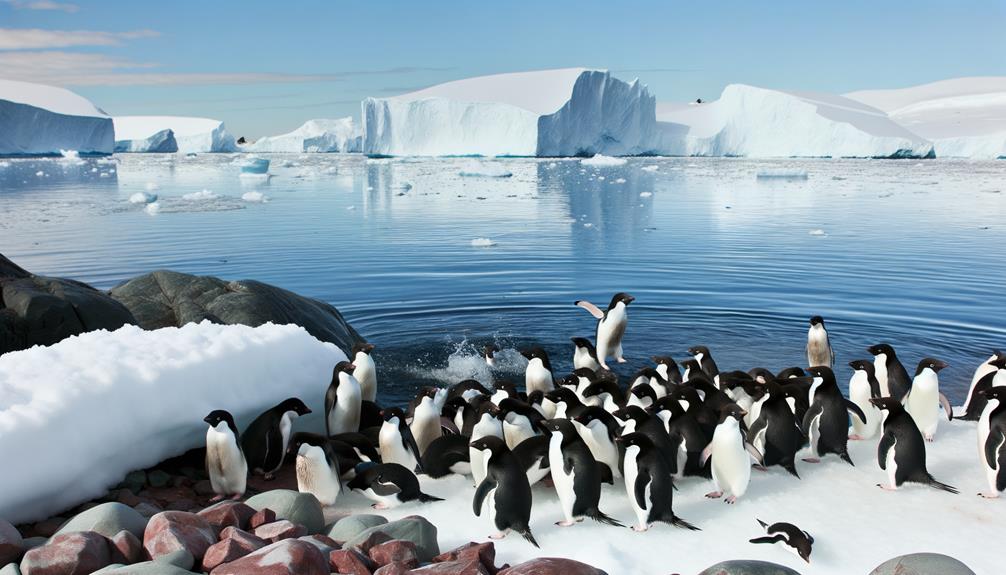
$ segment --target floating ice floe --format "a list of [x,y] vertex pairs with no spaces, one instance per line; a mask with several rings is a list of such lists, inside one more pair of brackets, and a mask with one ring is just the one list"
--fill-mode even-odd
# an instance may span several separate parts
[[261,192],[257,191],[249,191],[242,194],[241,199],[246,202],[253,203],[265,203],[269,201],[269,199],[266,195]]
[[647,198],[652,197],[653,193],[648,191],[643,191],[645,192],[640,192],[639,196],[645,198]]
[[149,203],[145,206],[145,212],[151,215],[155,215],[160,213],[161,209],[161,204],[157,201]]
[[202,191],[189,193],[182,196],[182,199],[186,201],[205,201],[217,199],[218,195],[212,191],[207,189],[203,189]]
[[149,204],[157,201],[158,197],[157,194],[146,192],[136,192],[129,197],[129,202],[135,204]]
[[466,165],[459,171],[459,175],[463,177],[477,177],[500,178],[507,178],[513,176],[512,172],[508,170],[500,163],[480,162],[473,162]]
[[470,243],[472,247],[492,247],[497,245],[498,243],[489,238],[483,237],[472,239]]
[[601,154],[597,154],[592,157],[581,159],[580,162],[583,165],[599,167],[609,167],[625,165],[628,161],[624,158],[614,157]]
[[641,167],[641,170],[649,172],[655,172],[659,170],[659,166],[655,164],[652,164]]
[[827,235],[824,229],[814,229],[810,231],[809,230],[809,235],[814,236],[825,236]]

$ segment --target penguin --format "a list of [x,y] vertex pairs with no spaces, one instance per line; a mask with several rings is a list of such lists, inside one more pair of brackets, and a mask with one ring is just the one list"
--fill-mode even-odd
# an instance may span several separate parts
[[978,492],[980,496],[987,498],[998,498],[1001,492],[1006,490],[1006,386],[998,386],[976,392],[983,395],[987,403],[978,425],[978,440],[979,456],[989,487],[988,491]]
[[667,395],[670,391],[672,387],[668,380],[661,375],[660,371],[652,367],[644,367],[638,371],[630,389],[640,385],[648,385],[653,391],[658,399]]
[[671,474],[678,473],[677,459],[677,451],[671,442],[663,422],[660,418],[647,412],[638,406],[626,406],[612,415],[622,422],[621,435],[638,432],[648,436],[655,447],[664,457]]
[[625,406],[637,406],[645,409],[650,407],[658,399],[657,394],[649,384],[641,384],[630,389],[627,401]]
[[359,472],[346,486],[350,489],[361,493],[366,497],[376,502],[371,507],[379,510],[388,509],[410,501],[417,501],[425,503],[443,500],[423,493],[416,475],[406,467],[396,463],[383,463],[373,465]]
[[362,400],[361,405],[359,429],[363,430],[372,427],[379,427],[383,422],[383,418],[381,414],[382,409],[379,405],[372,401]]
[[624,483],[626,492],[638,522],[631,528],[638,532],[644,532],[655,522],[663,522],[674,526],[691,530],[699,530],[696,526],[676,516],[672,509],[673,481],[665,460],[653,444],[649,437],[640,433],[632,433],[620,436],[616,440],[625,448],[624,463]]
[[[372,462],[380,462],[380,456],[376,445],[362,433],[346,433],[336,435],[328,438],[327,442],[337,457],[339,468],[345,477],[352,478],[355,474],[356,466],[361,463]],[[319,446],[324,438],[322,435],[300,432],[295,434],[292,443],[301,443],[305,441]]]
[[410,425],[410,429],[420,454],[424,453],[429,444],[442,435],[441,420],[441,410],[436,401],[438,390],[432,387],[423,390],[417,397],[418,403],[414,411],[413,418]]
[[340,433],[359,431],[362,405],[362,393],[360,383],[353,375],[355,368],[353,364],[347,361],[338,362],[333,371],[332,379],[325,396],[325,415],[326,431],[329,436]]
[[456,398],[462,398],[465,402],[469,402],[474,397],[479,395],[486,396],[491,396],[492,392],[477,380],[471,379],[467,379],[453,385],[448,389],[445,404]]
[[421,464],[421,453],[410,428],[406,423],[404,412],[399,408],[387,408],[382,413],[384,420],[379,433],[379,450],[382,462],[399,464],[410,470],[415,470]]
[[812,367],[821,366],[834,367],[834,354],[830,342],[829,335],[825,326],[824,319],[820,316],[815,315],[809,319],[810,326],[808,332],[806,350],[808,366]]
[[939,421],[939,409],[943,408],[949,421],[953,420],[953,412],[947,397],[939,391],[938,372],[947,367],[946,363],[940,360],[931,358],[925,358],[918,364],[915,376],[904,402],[905,409],[913,418],[926,441],[930,442],[934,440]]
[[495,359],[495,353],[501,350],[494,344],[486,344],[483,349],[483,357],[486,363],[489,368],[493,368],[496,366]]
[[531,393],[539,390],[546,393],[554,389],[553,374],[552,369],[547,352],[542,347],[535,347],[520,352],[529,361],[525,371],[525,388],[527,393]]
[[267,481],[273,479],[275,473],[282,465],[288,448],[291,435],[293,418],[311,413],[310,409],[298,398],[288,398],[279,404],[259,415],[247,428],[241,438],[242,448],[248,463],[248,467],[255,473],[262,474]]
[[586,406],[573,391],[567,388],[559,387],[549,392],[544,395],[545,399],[554,406],[552,418],[569,418],[574,417],[580,413]]
[[[498,407],[490,401],[485,401],[477,408],[472,419],[473,423],[470,432],[462,433],[468,436],[472,442],[487,436],[494,436],[503,439],[504,435]],[[469,456],[473,479],[476,488],[485,477],[486,468],[482,451],[469,448]]]
[[714,408],[704,402],[699,395],[698,390],[689,385],[683,385],[675,390],[674,397],[678,399],[679,403],[687,404],[686,410],[695,420],[699,425],[703,433],[707,438],[711,439],[714,431],[719,422],[719,408],[729,403],[724,403]]
[[866,360],[854,360],[848,364],[854,371],[849,383],[849,392],[850,400],[858,406],[866,417],[865,423],[856,418],[852,418],[852,433],[849,437],[850,440],[862,440],[871,439],[879,433],[882,416],[881,412],[871,403],[871,399],[881,397],[881,389],[876,377],[873,363]]
[[305,441],[300,443],[297,453],[295,465],[298,489],[300,493],[311,493],[324,506],[333,506],[342,490],[341,473],[336,456],[326,439],[319,444],[313,444]]
[[421,462],[425,474],[432,478],[440,478],[450,474],[467,475],[471,474],[471,469],[469,447],[469,441],[467,437],[459,434],[445,434],[432,441],[422,455]]
[[508,448],[512,449],[525,440],[536,435],[544,418],[539,412],[526,403],[519,400],[508,398],[499,403],[499,408],[502,421],[503,435]]
[[887,471],[888,485],[876,484],[886,490],[896,490],[905,482],[919,483],[954,494],[958,493],[957,489],[934,479],[927,470],[925,444],[923,437],[912,417],[897,399],[890,397],[883,397],[870,400],[881,410],[888,412],[884,420],[882,434],[878,447],[878,462],[881,469]]
[[595,371],[601,367],[598,360],[597,351],[595,347],[588,339],[580,337],[570,338],[574,345],[574,352],[573,363],[574,369],[579,369],[583,368]]
[[891,397],[901,402],[910,389],[911,381],[907,371],[899,360],[893,347],[886,343],[882,343],[867,348],[868,352],[875,356],[874,362],[876,378],[880,384],[882,396]]
[[803,460],[812,464],[820,461],[819,457],[829,453],[837,454],[845,461],[854,466],[847,449],[848,442],[849,412],[859,418],[862,423],[866,424],[866,416],[858,406],[844,397],[837,384],[834,373],[830,367],[822,366],[811,367],[808,371],[814,378],[808,397],[810,406],[802,420],[801,431],[809,440],[812,456]]
[[976,371],[969,396],[965,404],[965,413],[958,419],[973,421],[979,420],[986,407],[986,395],[981,392],[1000,386],[1006,386],[1006,353],[996,351],[992,357]]
[[806,371],[802,368],[798,366],[793,366],[782,370],[776,375],[776,379],[785,379],[805,377],[807,375]]
[[679,366],[671,356],[652,356],[651,359],[656,365],[656,369],[665,380],[674,385],[680,384],[683,381]]
[[503,539],[512,529],[537,548],[539,546],[530,530],[529,523],[532,504],[532,493],[530,485],[519,461],[499,437],[488,436],[471,442],[470,448],[482,452],[486,465],[486,476],[477,487],[473,499],[473,510],[476,516],[481,516],[484,507],[487,511],[490,521],[497,530],[496,534],[488,536],[492,539]]
[[602,379],[594,382],[585,388],[582,393],[584,406],[599,406],[611,413],[621,408],[625,402],[625,399],[622,391],[618,386],[616,382],[606,379]]
[[523,441],[511,451],[521,464],[526,474],[528,482],[533,486],[550,474],[549,459],[549,443],[550,437],[545,435],[537,435]]
[[586,310],[598,320],[595,333],[596,351],[597,358],[601,368],[608,369],[606,362],[608,357],[614,357],[618,363],[625,363],[622,350],[622,341],[627,325],[627,306],[636,299],[627,293],[619,292],[613,296],[606,311],[602,311],[595,305],[585,300],[577,300],[574,304]]
[[699,465],[703,449],[711,441],[711,435],[706,435],[702,427],[696,420],[693,413],[685,410],[681,404],[679,391],[675,390],[671,395],[660,399],[652,408],[657,417],[663,422],[670,442],[671,449],[675,456],[675,466],[669,468],[676,478],[691,476],[709,477],[709,468]]
[[615,441],[619,433],[619,425],[613,416],[603,408],[598,406],[590,406],[581,411],[573,420],[575,428],[597,462],[606,465],[611,471],[613,477],[621,476],[619,465],[620,453]]
[[236,501],[245,493],[248,471],[248,465],[241,444],[241,438],[231,414],[224,410],[214,410],[203,419],[208,425],[206,437],[206,466],[212,488],[216,496],[210,501],[217,501],[230,497]]
[[490,397],[492,402],[497,405],[504,399],[509,398],[520,399],[520,395],[513,383],[507,380],[499,380],[494,382],[494,390]]
[[716,378],[719,374],[719,369],[708,348],[704,346],[694,346],[688,349],[688,353],[691,354],[698,363],[702,371],[708,375],[711,380],[717,381]]
[[752,393],[756,393],[755,387],[756,385],[754,378],[744,371],[731,371],[719,373],[719,384],[720,388],[733,402],[737,404],[747,412],[753,403]]
[[352,362],[356,369],[352,373],[359,383],[361,390],[361,396],[363,400],[372,402],[376,401],[377,385],[377,377],[376,366],[370,353],[376,348],[373,344],[367,343],[358,343],[353,346],[351,352],[353,357]]
[[799,478],[795,465],[795,458],[798,451],[803,448],[807,441],[794,414],[787,401],[788,394],[796,390],[792,388],[785,388],[774,379],[765,384],[768,398],[762,403],[759,416],[747,432],[747,441],[762,453],[764,466],[779,465],[795,477]]
[[459,431],[463,429],[466,412],[470,407],[469,403],[461,396],[457,396],[447,400],[444,405],[441,411],[441,417],[450,420]]
[[766,532],[766,536],[750,539],[750,543],[759,544],[772,544],[779,543],[788,551],[798,556],[809,564],[814,538],[807,532],[790,523],[779,522],[769,525],[759,519],[756,519]]
[[708,498],[717,499],[728,493],[725,503],[733,504],[746,493],[750,479],[751,469],[751,459],[753,455],[758,463],[762,463],[761,455],[745,439],[740,428],[740,423],[745,413],[737,404],[728,404],[721,407],[719,423],[714,432],[712,441],[703,451],[700,464],[705,465],[706,461],[711,459],[711,475],[716,490],[704,495]]
[[549,464],[553,481],[560,503],[564,519],[555,524],[566,527],[571,526],[587,517],[601,523],[616,526],[623,526],[620,522],[604,514],[598,507],[601,491],[601,472],[589,449],[584,443],[569,420],[561,419],[552,419],[544,422],[544,427],[551,432],[549,447]]

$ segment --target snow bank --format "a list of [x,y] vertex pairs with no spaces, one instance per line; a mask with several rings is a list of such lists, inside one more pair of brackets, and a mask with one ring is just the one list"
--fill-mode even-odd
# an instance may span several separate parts
[[149,140],[163,130],[172,130],[178,151],[184,153],[233,152],[238,151],[234,137],[227,132],[222,121],[205,118],[173,116],[120,116],[113,118],[117,141],[138,141]]
[[902,89],[886,90],[872,90],[849,93],[846,97],[886,111],[894,121],[914,132],[933,141],[936,157],[964,157],[978,159],[1006,158],[1006,77],[972,77],[946,80]]
[[308,121],[294,131],[280,135],[260,138],[253,143],[241,146],[243,150],[251,152],[297,153],[310,152],[337,153],[360,152],[362,136],[351,117],[338,119],[316,119]]
[[725,88],[719,100],[702,104],[661,104],[657,111],[659,151],[665,155],[688,156],[800,157],[855,157],[878,158],[927,157],[932,154],[932,144],[894,122],[882,111],[850,99],[829,94],[780,91],[733,83]]
[[178,151],[178,145],[173,132],[171,129],[163,129],[145,138],[132,140],[124,139],[116,139],[114,151],[117,153],[174,153]]
[[299,326],[266,324],[256,328],[205,323],[149,331],[128,325],[114,332],[96,331],[72,337],[50,347],[37,347],[0,356],[0,461],[6,462],[0,477],[0,516],[15,523],[38,519],[105,493],[132,470],[148,467],[203,444],[206,433],[202,418],[214,408],[232,411],[241,430],[260,412],[291,396],[300,396],[315,412],[320,412],[333,365],[346,357],[336,346],[315,339]]
[[112,119],[86,99],[66,89],[33,83],[5,80],[0,81],[0,155],[58,155],[61,150],[73,150],[87,154],[109,154],[113,152],[114,140]]
[[370,155],[390,155],[573,156],[599,153],[626,155],[650,152],[655,128],[654,99],[639,81],[628,83],[611,77],[609,72],[572,68],[566,69],[493,75],[450,82],[415,92],[389,98],[366,98],[362,104],[363,130],[363,151]]

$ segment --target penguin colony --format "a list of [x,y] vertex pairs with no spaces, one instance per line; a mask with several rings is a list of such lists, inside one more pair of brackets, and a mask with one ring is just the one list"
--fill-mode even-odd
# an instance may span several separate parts
[[[939,389],[938,373],[948,365],[934,358],[922,358],[911,377],[891,345],[883,343],[866,348],[874,360],[854,359],[848,399],[842,394],[832,370],[835,360],[823,317],[811,317],[807,341],[808,367],[721,372],[708,348],[697,345],[680,365],[668,355],[652,356],[653,366],[642,369],[623,386],[607,364],[609,359],[624,363],[622,345],[632,296],[619,292],[604,310],[584,300],[574,302],[597,319],[594,343],[584,337],[572,337],[574,373],[556,376],[544,348],[536,347],[520,352],[527,360],[524,392],[510,382],[465,380],[448,388],[423,388],[406,408],[377,406],[377,373],[370,344],[359,344],[351,350],[352,360],[337,363],[324,397],[325,435],[291,431],[293,419],[311,412],[302,400],[292,397],[258,416],[241,435],[228,411],[216,410],[207,415],[206,464],[216,499],[243,497],[249,471],[268,479],[289,459],[294,459],[299,490],[316,496],[323,505],[334,505],[343,488],[360,492],[382,510],[408,502],[426,503],[440,500],[421,491],[417,473],[437,478],[452,474],[471,476],[476,489],[472,504],[474,515],[486,518],[500,539],[513,531],[537,547],[529,526],[533,485],[549,478],[563,511],[555,524],[566,528],[586,519],[617,527],[624,524],[602,511],[601,483],[622,484],[635,515],[630,528],[644,532],[656,521],[692,531],[700,528],[673,513],[674,482],[693,477],[711,480],[715,488],[705,496],[732,504],[744,496],[754,470],[778,465],[797,478],[796,453],[809,446],[808,464],[832,455],[854,465],[847,450],[848,441],[878,440],[877,463],[888,479],[880,488],[894,491],[908,481],[955,494],[958,490],[935,479],[926,469],[926,444],[935,440],[940,419],[955,417]],[[1006,353],[996,352],[976,369],[961,419],[978,421],[978,450],[988,489],[978,495],[996,499],[1006,488]],[[770,524],[757,520],[766,533],[750,542],[778,544],[810,563],[812,535],[784,521]],[[498,348],[489,344],[482,355],[491,368]]]

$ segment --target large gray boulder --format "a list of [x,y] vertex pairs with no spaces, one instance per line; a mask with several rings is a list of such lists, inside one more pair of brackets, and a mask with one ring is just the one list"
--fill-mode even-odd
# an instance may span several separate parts
[[290,490],[277,489],[258,494],[248,499],[246,504],[257,511],[268,509],[274,512],[277,520],[285,520],[302,525],[307,528],[309,534],[317,534],[322,532],[325,526],[322,506],[313,495]]
[[337,542],[344,542],[353,539],[365,530],[381,525],[387,524],[388,520],[384,516],[369,514],[357,514],[345,517],[339,520],[327,528],[327,535]]
[[769,562],[754,560],[730,560],[722,562],[716,564],[703,570],[699,575],[801,575],[797,571],[785,566]]
[[395,521],[365,529],[343,544],[344,549],[358,546],[367,540],[373,533],[378,532],[384,533],[392,539],[399,539],[413,542],[417,548],[417,556],[421,563],[432,561],[433,557],[440,554],[436,526],[422,516],[414,515]]
[[145,329],[155,329],[208,320],[218,323],[256,326],[269,322],[280,324],[295,324],[305,328],[309,333],[320,340],[333,343],[348,352],[354,344],[363,341],[359,334],[346,322],[338,310],[332,305],[257,281],[249,280],[227,281],[211,276],[197,276],[165,270],[160,270],[134,278],[110,290],[110,296],[130,310],[139,325]]
[[935,553],[914,553],[893,558],[883,563],[870,572],[871,575],[975,575],[974,571],[955,558]]
[[110,538],[124,530],[129,532],[138,538],[143,539],[148,520],[133,508],[117,502],[107,502],[83,511],[72,518],[57,531],[56,535],[73,532],[93,531]]

